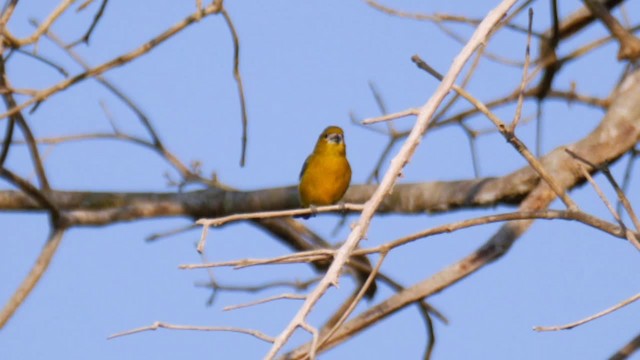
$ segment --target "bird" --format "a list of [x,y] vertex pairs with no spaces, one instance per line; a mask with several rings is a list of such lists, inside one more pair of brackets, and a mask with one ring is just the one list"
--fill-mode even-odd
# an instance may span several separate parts
[[299,176],[300,182],[298,187],[300,202],[303,207],[310,207],[335,204],[342,198],[350,183],[352,174],[350,165],[346,156],[346,147],[343,130],[337,126],[328,126],[320,135],[313,151],[307,158],[303,166]]
[[[310,207],[334,204],[341,200],[350,184],[352,173],[350,165],[346,156],[346,146],[344,138],[344,132],[339,126],[328,126],[320,135],[313,150],[304,163],[299,178],[300,182],[298,189],[301,207]],[[372,270],[370,261],[364,256],[360,256],[355,259],[367,269],[359,269],[355,271],[359,283],[364,284]],[[375,295],[377,288],[374,280],[366,290],[365,295],[369,300]],[[302,215],[307,220],[311,215]]]

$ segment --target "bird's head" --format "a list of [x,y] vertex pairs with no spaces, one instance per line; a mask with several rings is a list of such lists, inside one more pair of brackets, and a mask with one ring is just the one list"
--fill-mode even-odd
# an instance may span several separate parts
[[329,126],[322,132],[318,140],[315,148],[314,153],[333,154],[346,155],[346,145],[344,139],[344,134],[343,130],[339,127],[335,126]]

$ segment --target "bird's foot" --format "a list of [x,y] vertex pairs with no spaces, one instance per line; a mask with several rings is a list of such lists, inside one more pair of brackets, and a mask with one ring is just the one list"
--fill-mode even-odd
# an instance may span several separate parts
[[310,215],[310,217],[315,217],[318,213],[317,207],[314,205],[310,205],[309,208],[311,212]]
[[341,201],[337,204],[341,207],[340,208],[339,210],[342,215],[347,215],[348,211],[346,205],[346,203],[342,201]]
[[316,207],[314,205],[310,205],[308,209],[310,210],[310,214],[296,215],[295,214],[294,218],[299,218],[308,219],[311,217],[315,217],[318,212]]

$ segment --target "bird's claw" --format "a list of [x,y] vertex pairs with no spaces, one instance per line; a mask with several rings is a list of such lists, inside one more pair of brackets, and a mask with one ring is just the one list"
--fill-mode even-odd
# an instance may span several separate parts
[[311,212],[310,215],[311,217],[315,217],[318,213],[317,207],[314,205],[310,205],[309,208]]
[[345,202],[341,202],[343,201],[339,202],[339,207],[340,207],[339,211],[340,211],[342,215],[346,215],[347,213],[347,208]]

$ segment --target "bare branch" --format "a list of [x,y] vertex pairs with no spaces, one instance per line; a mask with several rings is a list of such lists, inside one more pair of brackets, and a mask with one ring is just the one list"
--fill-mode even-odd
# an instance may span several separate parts
[[38,41],[42,35],[48,31],[48,30],[53,24],[76,0],[63,0],[49,15],[38,27],[33,34],[23,39],[19,39],[14,37],[5,29],[3,35],[11,47],[16,47],[16,48],[31,44]]
[[233,74],[236,81],[240,99],[241,111],[242,134],[241,143],[241,153],[240,166],[244,167],[246,159],[247,137],[248,118],[247,114],[246,101],[242,77],[239,69],[240,59],[240,51],[239,38],[235,27],[231,18],[224,7],[220,11],[231,33],[234,46],[234,55],[233,59],[234,63],[233,70]]
[[601,2],[594,0],[583,0],[586,5],[594,16],[598,17],[605,25],[620,44],[618,55],[618,60],[637,60],[640,56],[640,40],[628,31],[610,14],[608,9]]
[[[10,121],[17,123],[26,141],[33,163],[34,168],[41,186],[45,190],[49,190],[50,186],[45,172],[43,163],[38,150],[35,138],[26,120],[20,111],[16,111],[11,117]],[[5,89],[10,88],[5,69],[5,60],[0,56],[0,88]],[[13,96],[10,92],[6,92],[1,95],[8,109],[16,107],[16,102]],[[3,154],[6,158],[5,150],[3,148]],[[9,128],[13,128],[10,124]],[[6,143],[4,147],[8,146]],[[6,150],[8,153],[8,148]]]
[[60,215],[60,211],[56,204],[54,203],[46,193],[38,189],[26,180],[15,174],[2,166],[0,169],[0,177],[1,177],[12,183],[22,190],[25,194],[38,203],[42,208],[46,209],[51,213],[53,217],[57,217]]
[[235,332],[250,335],[269,343],[273,343],[274,339],[271,337],[261,332],[256,330],[233,327],[225,327],[203,326],[181,325],[170,324],[162,322],[156,322],[151,325],[130,330],[117,333],[108,337],[108,339],[112,339],[137,333],[147,331],[154,331],[160,328],[163,328],[173,330],[182,330],[205,331],[218,331]]
[[18,2],[18,0],[8,0],[10,1],[6,2],[2,10],[2,14],[0,18],[0,31],[4,32],[6,31],[5,27],[12,15]]
[[614,306],[595,314],[575,322],[564,325],[552,326],[535,326],[533,329],[536,331],[548,331],[569,330],[586,323],[606,315],[619,309],[634,302],[640,298],[640,293],[639,293],[619,303]]
[[31,292],[49,266],[54,255],[55,255],[64,233],[64,229],[54,229],[52,233],[42,249],[38,258],[29,273],[18,288],[14,293],[0,313],[0,329],[4,327],[8,321],[14,314],[17,309],[21,305]]
[[273,211],[250,213],[235,214],[219,218],[209,219],[199,219],[196,223],[200,225],[209,226],[220,226],[227,223],[241,220],[258,219],[275,218],[319,213],[341,211],[349,210],[350,211],[362,211],[364,206],[361,204],[356,204],[344,203],[335,205],[319,206],[312,209],[311,208],[277,211]]
[[371,118],[364,119],[361,123],[367,125],[379,122],[384,122],[404,117],[418,115],[419,110],[415,108],[409,108],[411,109],[404,110],[396,113],[388,114],[382,116]]
[[314,215],[317,213],[326,212],[351,210],[352,211],[360,211],[363,209],[363,205],[355,204],[343,204],[333,205],[303,209],[265,212],[247,213],[235,214],[220,218],[210,219],[199,219],[196,223],[203,226],[203,233],[197,247],[198,252],[202,253],[206,244],[206,233],[209,226],[220,226],[226,223],[241,220],[275,218],[305,215],[309,214]]
[[635,352],[640,348],[640,334],[639,334],[618,351],[614,355],[609,358],[609,360],[623,360],[627,359]]
[[304,300],[306,297],[306,295],[290,294],[286,293],[251,302],[249,303],[227,306],[222,309],[225,311],[230,311],[247,307],[249,307],[277,300],[285,299],[300,300]]
[[524,94],[527,83],[527,73],[530,61],[530,54],[531,32],[532,25],[533,19],[533,10],[529,9],[528,35],[525,53],[525,63],[524,63],[522,79],[520,84],[518,100],[515,114],[510,128],[510,132],[514,132],[521,117],[522,105],[523,107]]
[[186,270],[219,267],[233,267],[237,269],[254,266],[270,264],[280,264],[301,263],[327,259],[335,255],[338,250],[328,249],[317,249],[304,252],[300,252],[266,259],[245,259],[225,261],[200,264],[184,264],[177,267],[180,269],[188,269]]
[[[84,43],[89,46],[89,41],[91,36],[103,14],[107,4],[109,0],[103,0],[98,10],[95,15],[93,20],[89,28],[83,36],[79,39],[69,44],[69,47],[73,47],[80,43]],[[80,11],[85,7],[81,6],[77,11]],[[88,6],[88,3],[85,3],[84,6]]]

